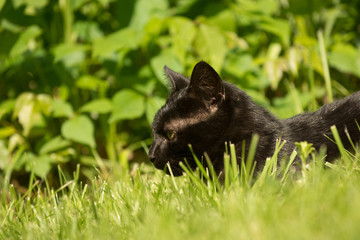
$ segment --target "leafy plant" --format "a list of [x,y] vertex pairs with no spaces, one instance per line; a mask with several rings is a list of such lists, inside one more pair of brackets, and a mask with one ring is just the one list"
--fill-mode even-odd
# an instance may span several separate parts
[[[151,143],[151,123],[155,113],[164,103],[168,93],[166,80],[162,70],[164,65],[188,76],[198,60],[206,60],[227,80],[237,85],[251,95],[257,103],[268,108],[280,117],[287,117],[306,110],[315,110],[320,105],[340,96],[346,95],[359,88],[359,1],[286,1],[266,0],[204,1],[148,0],[125,1],[105,0],[100,1],[86,0],[37,1],[9,0],[0,2],[0,167],[6,180],[19,179],[23,176],[27,179],[32,169],[40,169],[33,173],[40,178],[46,178],[53,171],[57,171],[56,165],[62,166],[64,174],[71,175],[72,170],[80,163],[82,176],[92,177],[95,173],[93,166],[100,167],[105,174],[110,165],[119,162],[126,171],[130,163],[146,161],[144,148]],[[327,91],[323,89],[325,78],[327,83]]]

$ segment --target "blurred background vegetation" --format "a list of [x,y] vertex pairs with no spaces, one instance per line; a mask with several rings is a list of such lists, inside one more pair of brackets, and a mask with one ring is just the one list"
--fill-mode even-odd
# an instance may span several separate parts
[[91,178],[100,172],[106,175],[117,169],[127,171],[136,163],[147,162],[146,151],[151,142],[151,123],[155,113],[164,103],[168,92],[166,79],[163,72],[164,64],[188,77],[194,65],[200,60],[206,61],[214,67],[224,79],[245,90],[258,104],[267,108],[279,117],[284,118],[305,111],[311,111],[326,103],[360,89],[360,0],[258,0],[97,0],[0,0],[0,181],[10,182],[19,187],[26,184],[31,173],[41,179],[47,178],[49,184],[56,184],[59,169],[70,176],[79,163],[83,178]]

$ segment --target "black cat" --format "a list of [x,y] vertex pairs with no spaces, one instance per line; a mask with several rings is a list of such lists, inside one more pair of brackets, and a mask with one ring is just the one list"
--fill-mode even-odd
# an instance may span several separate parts
[[264,165],[267,157],[271,157],[275,149],[276,139],[287,140],[279,155],[283,157],[289,156],[295,147],[295,142],[306,141],[312,143],[317,150],[323,145],[327,148],[327,160],[331,160],[338,155],[338,148],[328,137],[332,140],[331,126],[335,124],[346,149],[352,147],[346,133],[346,128],[353,142],[358,142],[360,137],[360,131],[357,124],[360,120],[360,92],[355,93],[341,100],[324,106],[315,112],[300,114],[288,119],[280,120],[263,108],[255,104],[245,92],[222,80],[213,68],[205,62],[199,62],[194,68],[190,80],[180,74],[173,71],[165,66],[164,70],[171,83],[172,91],[165,105],[158,111],[153,122],[153,131],[154,139],[149,152],[149,158],[156,168],[165,169],[166,163],[170,165],[175,176],[182,175],[182,170],[178,163],[186,158],[191,168],[195,168],[196,164],[187,144],[191,144],[196,155],[200,157],[206,152],[209,156],[217,173],[221,172],[223,168],[223,156],[225,149],[225,142],[230,142],[235,144],[237,156],[241,156],[243,139],[248,149],[253,134],[258,134],[260,138],[257,147],[255,158],[257,169],[261,169]]

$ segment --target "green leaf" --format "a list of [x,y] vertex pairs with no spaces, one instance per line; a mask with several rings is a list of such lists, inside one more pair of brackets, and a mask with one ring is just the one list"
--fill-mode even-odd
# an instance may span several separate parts
[[3,138],[7,138],[14,134],[15,132],[16,134],[16,128],[12,126],[8,126],[0,128],[0,139]]
[[27,5],[29,7],[41,8],[47,5],[48,1],[49,0],[13,0],[14,7],[17,8],[23,5]]
[[268,76],[271,84],[272,89],[277,89],[278,85],[283,78],[282,79],[284,72],[285,71],[287,67],[285,62],[284,61],[280,56],[280,54],[282,49],[282,45],[276,42],[271,44],[268,48],[267,57],[266,61],[264,65],[264,69]]
[[58,136],[46,142],[41,148],[39,152],[41,155],[60,150],[67,147],[71,145],[71,142],[62,138],[61,136]]
[[169,27],[169,31],[172,38],[171,37],[172,43],[172,49],[175,55],[180,61],[181,63],[185,64],[186,60],[186,57],[189,51],[191,51],[191,47],[196,35],[196,28],[193,22],[189,19],[182,17],[175,17],[168,20]]
[[209,19],[211,23],[212,23],[227,31],[234,32],[236,32],[237,22],[236,18],[232,10],[228,9],[226,9],[222,11],[213,16]]
[[209,26],[201,23],[199,30],[198,36],[196,37],[195,46],[198,52],[199,56],[211,64],[214,69],[219,72],[222,68],[227,50],[226,41],[223,33],[218,27],[214,26]]
[[141,95],[129,89],[125,89],[116,93],[112,100],[113,108],[113,110],[109,120],[110,123],[125,119],[132,119],[140,117],[143,115],[145,107],[144,100],[144,96]]
[[356,48],[349,44],[343,44],[339,43],[334,46],[329,54],[329,62],[332,67],[334,67],[343,72],[353,74],[359,77],[360,77],[360,49],[356,49]]
[[67,66],[71,66],[82,63],[84,60],[86,56],[86,52],[89,48],[88,46],[77,44],[69,44],[65,43],[67,44],[60,44],[56,46],[53,50],[54,57],[54,61],[57,62],[61,61],[65,63]]
[[143,94],[144,95],[151,95],[155,88],[157,80],[156,78],[152,77],[153,78],[149,78],[146,82],[142,83],[141,82],[139,83],[134,84],[133,87],[135,90]]
[[156,114],[159,109],[164,105],[166,101],[164,98],[156,97],[150,97],[152,98],[148,98],[146,102],[146,117],[149,124],[151,125]]
[[[2,19],[1,24],[1,26],[3,29],[13,33],[20,33],[23,29],[22,27],[12,22],[7,19]],[[2,39],[2,43],[4,40],[5,39]],[[0,6],[1,4],[1,0],[0,1]],[[13,41],[12,43],[14,43]]]
[[19,133],[15,133],[9,137],[8,146],[8,151],[12,153],[16,148],[16,147],[20,146],[24,146],[25,142],[23,135],[22,137]]
[[166,25],[168,19],[152,18],[146,25],[143,30],[144,35],[148,37],[146,37],[144,38],[142,43],[146,43],[147,44],[150,42],[147,42],[153,39],[150,37],[155,37],[160,35]]
[[0,104],[0,119],[6,114],[11,112],[11,110],[12,112],[15,106],[15,100],[11,99],[10,100],[6,100]]
[[4,169],[9,164],[8,160],[9,162],[9,153],[4,141],[0,140],[0,169]]
[[102,114],[105,114],[111,112],[112,108],[112,105],[110,100],[105,98],[101,99],[94,100],[88,103],[81,107],[79,111],[82,112],[94,112]]
[[120,50],[125,50],[125,51],[137,48],[140,43],[140,36],[138,32],[131,28],[126,28],[120,30],[105,37],[97,40],[94,42],[93,49],[93,54],[96,58],[96,56],[101,56],[105,57],[109,55],[111,53]]
[[89,75],[83,75],[76,81],[76,85],[78,88],[90,90],[96,90],[100,88],[104,88],[105,90],[108,86],[108,83],[105,81],[99,78]]
[[48,3],[49,0],[26,0],[26,1],[28,5],[29,7],[29,5],[36,8],[41,8],[45,7]]
[[103,33],[99,26],[100,25],[96,22],[90,21],[84,21],[78,20],[75,24],[74,29],[77,33],[82,41],[89,42],[91,42],[102,37],[103,37]]
[[243,77],[250,72],[256,70],[256,66],[252,57],[250,54],[238,54],[234,55],[230,55],[227,59],[225,67],[226,71],[231,74],[238,78],[242,78]]
[[326,5],[330,4],[331,1],[329,0],[315,1],[305,1],[293,0],[289,0],[288,3],[289,7],[289,11],[295,14],[302,15],[312,14],[312,13],[317,11],[322,8],[325,8]]
[[44,156],[40,156],[34,159],[34,174],[42,178],[45,178],[50,171],[52,167],[52,164],[53,160],[50,156],[46,155]]
[[[272,15],[277,12],[279,8],[278,5],[279,5],[278,1],[271,0],[267,0],[247,1],[240,0],[239,3],[239,8],[241,12],[241,13],[245,12],[242,17],[247,17],[246,15],[250,12],[254,14],[261,15]],[[255,18],[257,16],[251,15],[252,18]]]
[[54,161],[50,156],[46,155],[41,156],[37,156],[31,153],[28,153],[24,155],[24,157],[27,161],[26,162],[26,168],[25,166],[26,171],[31,172],[32,170],[35,174],[36,175],[42,178],[45,178],[50,171],[52,166],[52,164]]
[[[25,164],[25,168],[29,158],[28,155],[33,153],[26,151],[25,152],[23,147],[19,147],[19,149],[13,154],[15,155],[17,159],[16,160],[13,164],[13,169],[16,171],[23,170]],[[10,149],[9,152],[11,152]]]
[[311,99],[311,93],[309,92],[302,92],[301,94],[293,87],[290,88],[290,93],[285,96],[286,97],[278,98],[274,98],[273,103],[274,107],[273,109],[276,115],[280,118],[288,118],[297,114],[301,113],[303,108],[307,106],[310,103]]
[[35,94],[31,93],[22,93],[16,100],[13,116],[15,118],[17,117],[19,121],[23,128],[23,132],[24,136],[28,136],[33,126],[37,124],[40,124],[43,119],[41,110],[41,106],[36,99],[36,98]]
[[157,78],[164,86],[168,86],[168,82],[164,73],[164,66],[166,65],[173,70],[180,73],[184,72],[184,70],[183,66],[177,57],[169,51],[163,51],[158,55],[156,56],[151,59],[150,64]]
[[50,115],[52,104],[52,99],[49,95],[45,94],[40,94],[36,96],[36,103],[39,107],[40,112],[47,116]]
[[0,11],[1,11],[6,1],[7,0],[0,0]]
[[267,17],[263,16],[261,24],[260,22],[260,28],[261,28],[265,31],[269,32],[279,37],[281,41],[285,46],[289,46],[290,42],[290,26],[288,21],[283,19],[279,19]]
[[61,130],[62,135],[67,139],[83,144],[87,145],[94,148],[96,145],[94,137],[94,127],[92,122],[87,116],[83,115],[78,115],[80,116],[76,116],[73,118],[68,120],[62,125]]
[[69,118],[73,116],[74,112],[72,107],[69,103],[64,101],[60,99],[58,99],[53,101],[52,110],[53,117],[67,117]]
[[20,36],[13,46],[10,52],[10,56],[13,57],[19,56],[20,55],[30,48],[29,46],[29,42],[33,39],[40,35],[42,32],[42,31],[38,26],[34,25],[27,27],[26,29]]
[[163,13],[168,9],[169,5],[168,1],[166,0],[137,0],[130,24],[132,27],[138,31],[143,31],[144,27],[146,24],[152,17],[160,15],[164,15]]
[[28,104],[29,102],[33,102],[33,100],[35,97],[36,96],[32,93],[25,92],[25,93],[20,94],[16,99],[14,108],[13,113],[13,118],[16,118],[19,114],[19,113],[24,105]]

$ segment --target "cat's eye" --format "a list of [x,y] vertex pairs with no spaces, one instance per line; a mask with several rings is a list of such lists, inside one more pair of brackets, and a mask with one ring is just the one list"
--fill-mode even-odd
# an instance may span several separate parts
[[170,141],[171,140],[175,137],[175,131],[171,130],[167,131],[166,135],[167,133],[167,137]]

